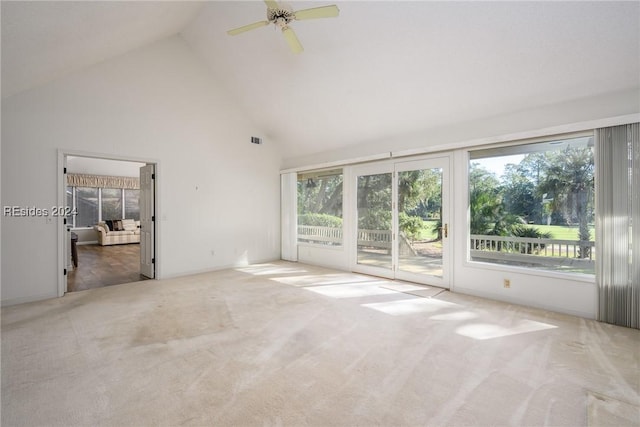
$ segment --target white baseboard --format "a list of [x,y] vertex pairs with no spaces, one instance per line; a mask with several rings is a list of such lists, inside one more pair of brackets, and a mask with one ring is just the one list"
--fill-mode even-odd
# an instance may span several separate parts
[[473,296],[495,301],[505,302],[504,303],[536,308],[553,312],[566,314],[587,319],[595,319],[595,313],[568,309],[564,307],[556,306],[552,304],[542,304],[519,298],[507,298],[503,295],[489,292],[483,292],[473,289],[456,286],[455,289],[450,292]]
[[42,294],[23,297],[2,299],[0,302],[0,306],[4,307],[26,303],[50,299],[58,298],[57,292],[52,293]]
[[163,280],[195,275],[208,273],[228,269],[247,267],[256,264],[260,264],[278,261],[281,260],[278,258],[267,258],[263,259],[252,260],[250,263],[245,262],[241,262],[223,265],[207,268],[177,273],[163,274],[162,277],[156,277],[156,280]]
[[96,240],[94,241],[89,241],[77,242],[76,245],[92,245],[100,243]]

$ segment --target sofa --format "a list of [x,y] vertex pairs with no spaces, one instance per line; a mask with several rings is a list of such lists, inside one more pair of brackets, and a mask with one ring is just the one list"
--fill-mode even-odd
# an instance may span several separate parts
[[103,246],[108,245],[138,243],[140,242],[140,221],[136,221],[132,219],[121,219],[123,220],[102,221],[93,227],[98,233],[98,243]]

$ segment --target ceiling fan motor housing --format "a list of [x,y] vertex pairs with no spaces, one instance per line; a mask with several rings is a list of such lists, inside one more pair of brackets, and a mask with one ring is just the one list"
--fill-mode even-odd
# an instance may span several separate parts
[[289,9],[277,8],[279,9],[273,9],[269,8],[267,11],[267,16],[268,20],[276,25],[281,28],[286,27],[291,21],[295,19],[295,16],[293,11]]

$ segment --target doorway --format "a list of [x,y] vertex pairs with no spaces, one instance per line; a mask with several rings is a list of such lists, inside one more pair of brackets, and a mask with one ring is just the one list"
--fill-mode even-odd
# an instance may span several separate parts
[[450,266],[450,200],[449,175],[451,160],[449,155],[420,160],[388,162],[354,167],[353,171],[355,184],[356,224],[355,229],[357,234],[352,266],[353,271],[394,279],[398,279],[449,288]]
[[64,207],[66,217],[62,218],[58,244],[62,269],[59,281],[59,297],[67,292],[155,278],[156,274],[155,245],[155,200],[156,184],[155,173],[156,163],[137,159],[111,158],[64,152],[59,152],[59,166],[61,170],[59,185],[62,195],[59,205]]

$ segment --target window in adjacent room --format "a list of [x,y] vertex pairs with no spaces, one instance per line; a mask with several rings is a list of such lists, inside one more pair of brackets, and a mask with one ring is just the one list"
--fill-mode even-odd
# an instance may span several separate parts
[[103,220],[121,219],[123,210],[122,189],[104,188],[101,191],[101,219]]
[[297,192],[298,242],[335,246],[343,245],[343,221],[342,217],[343,189],[343,173],[342,169],[329,170],[299,173],[297,179]]
[[528,144],[470,151],[469,169],[470,259],[476,261],[538,269],[574,273],[595,274],[594,191],[594,171],[593,136],[587,135],[583,137],[575,137]]
[[97,223],[99,219],[99,207],[98,188],[82,187],[75,187],[76,197],[76,202],[75,206],[77,214],[75,221],[75,227],[91,227]]
[[124,189],[125,213],[124,218],[131,219],[138,221],[140,218],[139,200],[139,196],[140,190],[136,189]]

